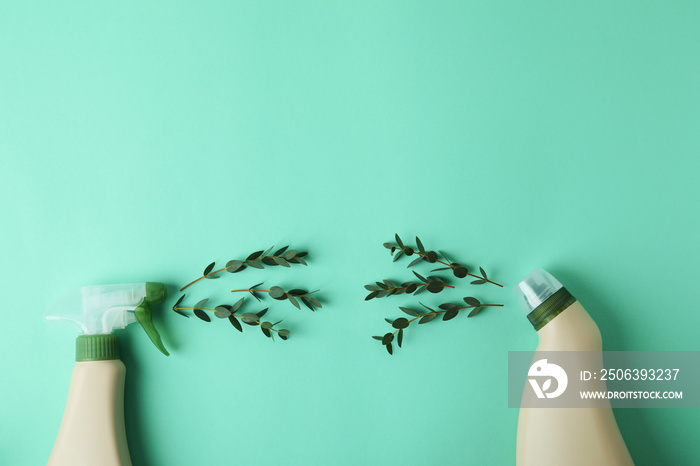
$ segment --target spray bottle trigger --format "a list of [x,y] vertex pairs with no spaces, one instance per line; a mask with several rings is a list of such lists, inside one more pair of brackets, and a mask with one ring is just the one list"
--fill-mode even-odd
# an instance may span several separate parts
[[152,312],[145,297],[139,303],[134,311],[135,318],[145,331],[148,336],[153,343],[164,355],[169,356],[169,353],[165,347],[159,334],[152,321]]

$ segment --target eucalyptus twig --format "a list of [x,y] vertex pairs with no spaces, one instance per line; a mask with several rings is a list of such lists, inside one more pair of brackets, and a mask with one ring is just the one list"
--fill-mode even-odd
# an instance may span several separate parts
[[485,307],[492,306],[498,306],[502,308],[503,304],[483,304],[477,299],[473,297],[464,297],[463,299],[467,305],[463,306],[451,303],[446,303],[439,305],[440,311],[438,311],[419,303],[430,312],[424,313],[411,308],[399,307],[402,311],[413,318],[409,319],[402,317],[393,320],[385,319],[396,330],[387,333],[382,336],[373,336],[374,340],[380,340],[390,354],[394,354],[392,345],[395,335],[398,346],[401,347],[403,339],[403,330],[409,326],[414,321],[418,320],[418,324],[423,324],[431,321],[436,318],[438,314],[443,314],[442,320],[447,321],[452,319],[457,316],[460,311],[466,309],[473,309],[467,316],[472,317],[480,313]]
[[263,269],[265,265],[289,267],[293,264],[297,264],[308,265],[303,258],[309,253],[305,252],[300,252],[294,249],[288,250],[288,245],[269,255],[274,246],[264,251],[262,250],[251,253],[245,260],[231,260],[227,262],[225,267],[214,271],[215,262],[210,263],[204,270],[202,276],[194,280],[180,289],[182,291],[197,282],[203,279],[217,279],[221,277],[220,273],[224,272],[235,273],[242,271],[247,267],[251,267],[259,269]]
[[253,297],[259,301],[261,300],[257,293],[268,293],[270,297],[276,300],[287,300],[298,309],[301,309],[299,302],[300,299],[304,305],[311,310],[315,312],[315,308],[322,308],[320,301],[314,297],[309,296],[314,293],[320,290],[316,290],[309,292],[303,289],[293,289],[286,292],[279,286],[274,286],[269,289],[263,289],[257,288],[264,284],[263,283],[259,283],[247,289],[231,290],[231,292],[249,292]]
[[[469,276],[477,279],[470,282],[476,285],[490,283],[500,287],[504,286],[487,278],[487,275],[483,268],[479,268],[481,276],[471,273],[465,265],[455,262],[450,261],[442,251],[427,251],[418,237],[416,237],[416,242],[417,248],[404,245],[398,234],[395,234],[396,244],[387,242],[382,245],[391,251],[394,262],[404,255],[409,256],[415,255],[418,256],[409,263],[408,267],[412,267],[422,261],[430,263],[439,263],[446,266],[432,270],[432,272],[444,270],[451,270],[456,277],[461,278]],[[439,259],[441,256],[445,261]]]
[[240,315],[235,314],[240,308],[244,302],[245,298],[242,298],[233,305],[219,305],[213,308],[208,308],[204,307],[209,300],[205,299],[201,300],[192,307],[180,306],[186,295],[182,295],[171,309],[181,315],[188,318],[191,317],[183,310],[192,310],[195,316],[206,322],[211,322],[210,316],[205,311],[212,312],[217,317],[223,319],[227,318],[234,327],[241,332],[243,331],[242,326],[240,321],[252,326],[259,325],[263,334],[268,337],[274,339],[272,332],[276,332],[281,339],[287,340],[290,334],[289,329],[277,329],[273,327],[283,321],[273,323],[259,320],[266,314],[269,308],[266,308],[256,313],[244,313]]
[[447,288],[455,288],[445,283],[440,277],[432,276],[424,277],[413,270],[414,274],[421,282],[414,282],[408,281],[399,285],[390,280],[377,281],[374,285],[365,285],[365,287],[370,293],[366,296],[365,301],[375,298],[380,298],[393,295],[399,295],[404,293],[416,295],[426,290],[432,293],[438,293]]

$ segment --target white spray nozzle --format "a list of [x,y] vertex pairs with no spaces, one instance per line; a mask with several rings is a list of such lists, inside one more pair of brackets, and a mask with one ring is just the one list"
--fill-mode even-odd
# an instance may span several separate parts
[[48,309],[44,317],[44,321],[51,322],[66,323],[76,326],[82,334],[88,335],[103,334],[108,334],[117,329],[122,329],[134,322],[139,322],[153,342],[164,354],[168,354],[163,346],[159,335],[153,324],[149,305],[162,303],[165,299],[166,292],[163,284],[150,282],[142,283],[109,285],[85,286],[63,297]]

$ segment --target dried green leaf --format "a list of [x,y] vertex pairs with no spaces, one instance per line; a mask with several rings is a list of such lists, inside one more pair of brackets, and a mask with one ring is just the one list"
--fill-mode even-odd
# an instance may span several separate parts
[[470,306],[480,306],[481,304],[479,300],[473,297],[464,297],[463,299],[466,304]]
[[321,302],[317,299],[313,297],[309,297],[305,298],[308,299],[314,307],[322,308],[322,306]]
[[247,265],[254,268],[259,269],[264,269],[264,265],[259,261],[254,261],[248,260],[244,263]]
[[287,294],[287,297],[290,302],[298,309],[301,309],[300,305],[297,299],[293,295]]
[[246,261],[251,261],[261,256],[263,252],[262,250],[258,251],[257,251],[249,255],[246,259]]
[[203,308],[203,307],[208,301],[208,299],[203,299],[198,302],[193,307],[195,310]]
[[420,253],[423,254],[425,254],[425,249],[420,239],[416,235],[416,244]]
[[402,317],[395,319],[392,324],[393,327],[397,329],[401,329],[405,328],[409,326],[409,321],[405,318]]
[[245,300],[245,298],[241,298],[232,306],[231,307],[231,312],[235,312],[241,307]]
[[222,319],[225,318],[229,317],[231,314],[230,306],[221,305],[215,307],[215,313],[214,311],[215,316]]
[[416,259],[412,260],[412,262],[406,267],[409,268],[419,263],[424,259],[422,256],[418,256]]
[[290,265],[284,258],[275,256],[274,255],[273,259],[275,263],[281,266],[286,267],[291,267]]
[[237,318],[234,315],[230,315],[228,318],[231,323],[235,328],[241,332],[243,331],[240,323]]
[[258,315],[254,313],[245,313],[241,316],[241,320],[245,323],[251,325],[257,325],[258,317]]
[[270,288],[269,292],[269,296],[274,299],[278,300],[282,300],[286,298],[284,290],[280,287],[278,286],[274,286]]
[[386,345],[390,344],[393,341],[394,337],[393,333],[389,332],[383,336],[382,341],[383,344]]
[[215,262],[212,262],[204,269],[203,276],[205,276],[210,273],[213,269],[215,265]]
[[190,316],[184,312],[178,309],[174,308],[172,310],[178,314],[187,318],[191,317]]
[[452,319],[457,316],[459,312],[457,308],[453,308],[449,310],[447,310],[443,315],[442,321],[447,321]]
[[184,299],[186,295],[184,293],[176,302],[173,307],[174,308],[178,306]]
[[447,261],[447,262],[451,264],[452,262],[447,256],[444,252],[440,251],[437,252]]
[[399,309],[403,311],[405,313],[411,316],[416,317],[420,315],[420,312],[416,310],[409,308],[403,307],[399,307]]
[[427,285],[427,290],[432,293],[437,293],[441,292],[444,288],[443,284],[439,282],[432,282]]
[[194,309],[193,313],[194,311],[195,316],[202,320],[206,322],[211,322],[211,320],[208,314],[204,311],[200,309]]
[[243,268],[243,262],[239,260],[232,260],[228,262],[227,261],[226,268],[227,272],[234,273],[240,270],[242,266]]

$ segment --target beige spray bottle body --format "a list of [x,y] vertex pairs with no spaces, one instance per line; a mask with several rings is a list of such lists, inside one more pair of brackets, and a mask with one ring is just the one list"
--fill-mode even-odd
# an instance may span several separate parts
[[[592,465],[609,466],[627,466],[633,463],[615,420],[612,410],[607,402],[603,407],[587,408],[527,408],[525,400],[530,394],[530,387],[526,385],[519,414],[517,435],[516,462],[518,466]],[[540,268],[534,271],[515,287],[516,294],[539,336],[539,343],[532,363],[541,360],[541,352],[560,351],[579,352],[581,359],[602,366],[602,339],[598,327],[580,303],[550,274]],[[606,384],[599,380],[590,388],[604,390]]]
[[48,321],[66,322],[78,327],[82,334],[76,340],[76,363],[73,370],[67,401],[58,434],[47,466],[131,466],[124,421],[124,389],[126,369],[119,357],[118,337],[111,332],[116,329],[122,329],[134,322],[138,322],[158,349],[167,356],[167,352],[153,323],[150,305],[162,303],[166,296],[165,286],[159,283],[148,282],[131,284],[88,286],[64,297],[47,311],[44,319]]
[[73,371],[65,410],[55,443],[47,466],[131,466],[124,423],[124,388],[126,368],[119,358],[117,337],[113,334],[101,335],[79,336],[77,342],[76,364]]

